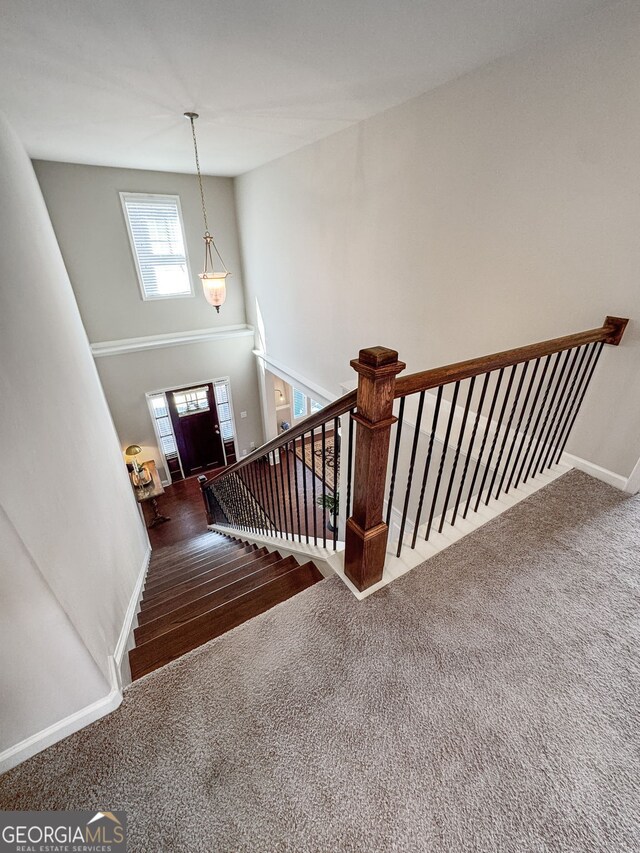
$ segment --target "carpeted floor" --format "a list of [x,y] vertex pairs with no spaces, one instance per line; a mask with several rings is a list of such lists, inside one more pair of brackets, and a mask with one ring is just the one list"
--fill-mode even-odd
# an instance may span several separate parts
[[120,710],[0,778],[0,806],[9,809],[97,808],[128,811],[131,851],[168,851],[341,853],[456,853],[474,851],[509,853],[619,853],[638,850],[640,835],[638,696],[638,570],[640,562],[640,497],[632,498],[574,471],[361,604],[335,579],[328,580],[133,685]]

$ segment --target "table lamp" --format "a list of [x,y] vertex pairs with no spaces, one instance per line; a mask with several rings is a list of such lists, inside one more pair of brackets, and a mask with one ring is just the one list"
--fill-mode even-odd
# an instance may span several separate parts
[[139,472],[139,466],[137,461],[135,457],[142,452],[142,448],[138,445],[131,445],[126,448],[124,452],[126,457],[131,457],[131,462],[134,472],[137,473]]

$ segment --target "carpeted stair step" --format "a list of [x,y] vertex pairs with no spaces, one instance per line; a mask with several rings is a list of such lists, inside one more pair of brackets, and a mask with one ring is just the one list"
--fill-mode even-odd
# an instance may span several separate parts
[[257,548],[256,544],[239,547],[191,565],[187,564],[184,568],[179,565],[175,572],[168,576],[159,579],[155,582],[151,581],[145,586],[143,600],[146,601],[185,581],[191,580],[199,575],[207,573],[237,558],[252,554]]
[[256,548],[255,544],[238,544],[220,548],[182,560],[177,556],[171,567],[160,571],[151,563],[147,580],[146,589],[154,587],[173,579],[175,575],[184,573],[192,570],[196,571],[205,563],[221,562],[235,553],[246,553],[247,549]]
[[267,582],[215,607],[131,650],[129,656],[133,680],[139,678],[213,638],[218,636],[269,609],[321,580],[322,576],[312,562],[299,566],[293,557],[288,557],[292,569]]
[[198,578],[180,585],[180,589],[170,590],[162,596],[143,604],[138,617],[138,625],[142,625],[189,603],[222,587],[232,580],[236,580],[248,574],[252,574],[256,567],[261,564],[270,564],[282,558],[277,552],[269,554],[266,548],[264,548],[231,562],[210,573],[204,578]]
[[218,588],[136,628],[134,633],[136,645],[140,645],[187,622],[193,618],[217,607],[290,571],[292,567],[291,558],[282,558],[277,552],[260,559],[251,564],[251,571],[239,577],[234,577],[232,573],[219,579]]

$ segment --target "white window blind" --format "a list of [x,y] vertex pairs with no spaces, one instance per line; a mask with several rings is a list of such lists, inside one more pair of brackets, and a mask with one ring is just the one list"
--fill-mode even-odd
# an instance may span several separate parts
[[177,448],[164,394],[159,394],[151,398],[156,427],[165,457],[168,458],[177,456]]
[[218,417],[221,434],[224,441],[229,441],[233,439],[234,435],[233,421],[229,396],[228,382],[225,379],[214,383],[214,390]]
[[307,412],[307,397],[298,389],[293,387],[293,416],[295,420],[306,416]]
[[186,253],[179,197],[144,194],[120,193],[135,261],[143,299],[148,300],[193,295]]

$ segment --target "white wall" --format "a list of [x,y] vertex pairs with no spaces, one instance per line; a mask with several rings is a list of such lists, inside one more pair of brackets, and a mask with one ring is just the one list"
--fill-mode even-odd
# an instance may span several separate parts
[[70,621],[37,568],[32,561],[24,544],[0,507],[0,648],[0,753],[25,739],[29,735],[41,731],[108,694],[110,688]]
[[[146,552],[147,538],[138,514],[114,430],[59,248],[31,165],[18,139],[0,116],[0,231],[3,243],[0,262],[0,438],[4,450],[0,483],[0,504],[3,514],[3,547],[0,553],[0,598],[3,602],[3,631],[20,638],[20,644],[0,642],[0,670],[3,680],[2,744],[33,735],[43,723],[78,707],[86,698],[106,688],[110,671],[108,659],[115,650],[126,612]],[[59,651],[54,700],[51,681],[33,677],[32,663],[43,655],[43,663]],[[12,696],[9,691],[21,677],[24,688]],[[29,630],[37,613],[40,628]],[[19,588],[27,598],[16,602]],[[24,669],[23,677],[16,673],[16,665]]]
[[[210,228],[232,277],[227,280],[227,299],[219,314],[205,300],[198,274],[203,270],[204,252],[202,211],[196,176],[191,175],[36,161],[34,165],[76,297],[90,343],[245,323],[245,313],[232,178],[203,177]],[[141,295],[119,195],[119,191],[179,195],[194,292],[194,297],[144,301]]]
[[[237,433],[239,454],[245,449],[250,453],[252,441],[257,446],[262,443],[262,429],[252,335],[236,338],[102,357],[95,360],[123,450],[128,444],[135,443],[143,447],[144,459],[153,458],[160,467],[162,458],[157,447],[154,430],[145,397],[146,393],[229,376]],[[246,418],[240,418],[243,411],[247,413]]]
[[[203,265],[203,229],[200,199],[196,176],[38,161],[34,165],[62,251],[90,343],[163,335],[203,329],[219,330],[246,323],[233,183],[230,178],[203,177],[207,208],[213,235],[232,276],[228,281],[228,297],[219,314],[205,301],[198,275]],[[154,458],[165,477],[144,393],[225,376],[230,377],[240,452],[262,442],[258,391],[251,336],[112,355],[96,360],[122,448],[132,443],[142,445],[146,458]],[[194,288],[194,297],[151,301],[142,301],[119,194],[120,190],[179,195]],[[240,411],[247,411],[247,419],[240,419]]]
[[268,354],[336,393],[360,347],[380,344],[398,349],[410,372],[598,326],[608,313],[633,318],[620,349],[607,348],[569,449],[603,467],[628,477],[640,453],[640,242],[637,231],[640,220],[640,97],[640,7],[626,0],[565,29],[557,38],[505,59],[239,178],[236,185],[250,323],[262,313]]

